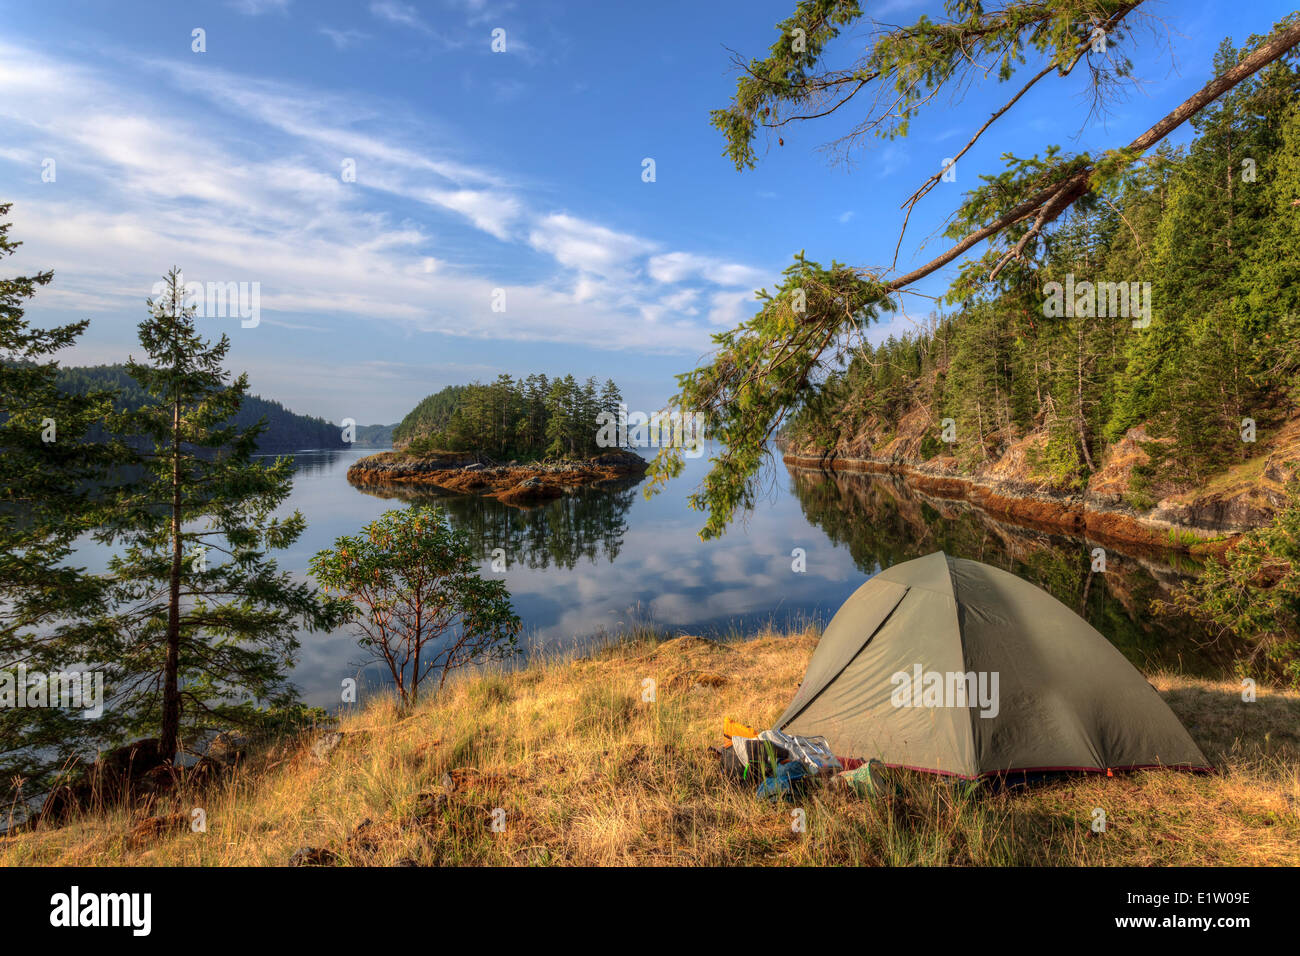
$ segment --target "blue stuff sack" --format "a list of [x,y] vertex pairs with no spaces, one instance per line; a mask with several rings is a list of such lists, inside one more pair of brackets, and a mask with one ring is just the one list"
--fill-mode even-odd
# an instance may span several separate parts
[[774,775],[767,778],[758,786],[756,794],[758,798],[773,801],[780,799],[792,800],[797,791],[801,791],[809,774],[803,764],[797,761],[789,761],[778,766]]

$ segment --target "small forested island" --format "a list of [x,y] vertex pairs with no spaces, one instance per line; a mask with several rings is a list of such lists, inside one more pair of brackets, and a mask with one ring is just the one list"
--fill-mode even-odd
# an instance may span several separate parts
[[449,386],[423,399],[393,430],[394,450],[361,458],[348,470],[348,480],[356,485],[404,483],[453,494],[484,494],[513,505],[529,505],[561,496],[567,488],[643,476],[649,464],[636,453],[601,442],[602,424],[618,418],[623,395],[612,379],[599,386],[593,377],[580,384],[571,374],[551,379],[543,373],[517,378],[503,374],[491,383]]

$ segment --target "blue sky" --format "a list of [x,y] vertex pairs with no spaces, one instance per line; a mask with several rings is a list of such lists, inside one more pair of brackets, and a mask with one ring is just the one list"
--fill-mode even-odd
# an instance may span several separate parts
[[[725,106],[736,84],[728,50],[762,56],[795,0],[600,2],[209,0],[205,2],[0,2],[0,200],[14,201],[12,235],[26,245],[4,265],[8,273],[53,267],[57,276],[27,312],[40,325],[90,317],[91,329],[65,362],[114,363],[139,350],[134,335],[154,283],[174,263],[193,281],[259,282],[262,321],[247,329],[236,319],[204,318],[204,331],[232,336],[231,366],[250,373],[253,390],[299,411],[365,423],[397,421],[421,397],[445,385],[535,371],[615,378],[634,408],[654,409],[673,392],[673,378],[709,351],[709,334],[732,326],[753,310],[753,288],[772,284],[796,251],[862,266],[888,266],[900,228],[899,204],[1020,85],[990,83],[934,102],[904,140],[868,140],[847,165],[820,148],[846,131],[856,113],[785,129],[785,145],[761,143],[759,169],[738,174],[725,158],[708,110]],[[1187,2],[1145,3],[1156,22],[1136,34],[1128,50],[1142,84],[1102,119],[1088,121],[1083,76],[1046,82],[1021,101],[913,216],[898,268],[929,260],[943,245],[935,231],[980,174],[998,170],[1000,153],[1033,154],[1052,142],[1077,152],[1125,143],[1205,83],[1216,44],[1266,30],[1290,9],[1286,2]],[[863,7],[886,24],[942,13],[937,3],[888,0]],[[838,63],[862,46],[866,26],[840,42]],[[921,292],[942,294],[952,270],[921,283]],[[908,318],[892,316],[872,336],[907,328]],[[191,50],[195,28],[205,31],[206,52]],[[505,30],[505,53],[490,49],[496,29]],[[495,289],[505,289],[505,312],[492,311]],[[645,158],[655,162],[655,182],[641,178]],[[917,298],[907,304],[916,319],[929,309]],[[341,175],[347,160],[355,162],[355,183]],[[54,182],[41,178],[53,158]]]

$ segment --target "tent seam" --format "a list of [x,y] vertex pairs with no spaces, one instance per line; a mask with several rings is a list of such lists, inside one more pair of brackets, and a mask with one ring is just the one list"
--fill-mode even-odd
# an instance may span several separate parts
[[[964,674],[967,670],[968,660],[965,635],[963,604],[959,596],[958,585],[954,571],[955,557],[945,554],[945,558],[956,619],[959,639],[961,667]],[[970,739],[970,748],[974,772],[978,776],[981,771],[981,762],[978,750],[978,736],[975,722],[978,718],[975,707],[967,707]]]
[[885,626],[906,598],[912,589],[909,585],[902,585],[905,590],[898,600],[885,617],[866,639],[854,654],[835,674],[831,676],[815,694],[793,715],[789,719],[782,721],[778,729],[782,730],[802,715],[848,668],[867,647],[875,637]]

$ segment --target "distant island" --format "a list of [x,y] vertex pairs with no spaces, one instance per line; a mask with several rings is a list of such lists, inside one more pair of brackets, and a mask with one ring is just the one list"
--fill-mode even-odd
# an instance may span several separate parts
[[351,447],[367,447],[386,448],[393,445],[393,432],[399,426],[395,424],[357,425],[355,429],[355,438]]
[[490,384],[451,385],[423,399],[392,431],[394,450],[359,459],[348,471],[348,480],[357,485],[416,484],[451,494],[484,494],[513,505],[527,505],[559,497],[568,488],[643,476],[649,464],[634,452],[597,444],[603,414],[618,416],[623,395],[612,379],[599,386],[593,377],[580,384],[571,374],[551,379],[540,373],[521,378],[503,374]]
[[[248,394],[234,418],[234,424],[241,429],[252,426],[260,419],[266,419],[267,428],[258,438],[257,446],[260,453],[278,454],[309,450],[340,450],[352,447],[386,447],[391,444],[394,425],[356,425],[356,441],[350,445],[344,441],[342,427],[323,418],[294,413],[279,402]],[[121,363],[86,367],[69,366],[58,369],[58,385],[64,392],[79,394],[100,389],[116,391],[119,395],[118,411],[134,410],[145,404],[145,393]]]

